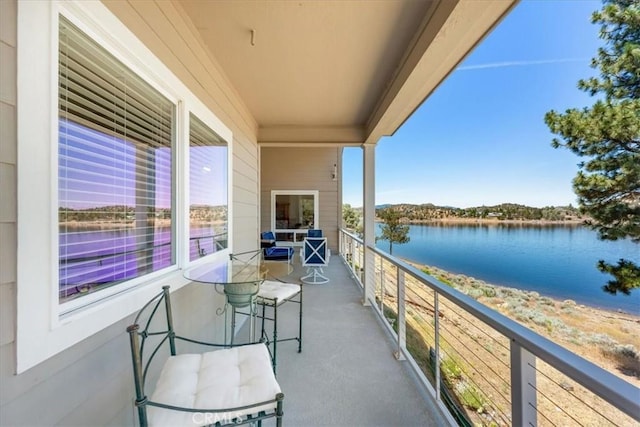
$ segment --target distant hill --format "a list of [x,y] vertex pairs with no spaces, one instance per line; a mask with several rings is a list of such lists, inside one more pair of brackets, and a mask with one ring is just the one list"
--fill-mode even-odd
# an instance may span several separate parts
[[511,203],[507,203],[491,206],[481,206],[466,208],[458,208],[446,206],[437,206],[430,203],[417,205],[413,204],[389,204],[377,206],[376,211],[384,209],[391,209],[399,213],[402,219],[407,222],[424,222],[453,219],[467,219],[521,220],[528,221],[579,221],[587,219],[579,213],[578,209],[572,206],[552,206],[540,208]]

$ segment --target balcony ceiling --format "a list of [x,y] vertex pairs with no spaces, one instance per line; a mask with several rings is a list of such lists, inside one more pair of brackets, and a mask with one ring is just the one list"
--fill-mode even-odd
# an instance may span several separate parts
[[450,0],[400,1],[301,1],[183,0],[179,3],[193,23],[204,43],[238,92],[259,126],[259,143],[324,142],[358,143],[375,142],[382,136],[392,134],[429,94],[511,7],[515,0],[459,1]]

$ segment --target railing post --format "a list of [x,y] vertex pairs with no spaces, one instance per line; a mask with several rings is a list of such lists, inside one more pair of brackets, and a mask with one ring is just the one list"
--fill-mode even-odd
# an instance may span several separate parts
[[405,360],[404,351],[406,348],[406,328],[405,305],[405,271],[398,268],[397,273],[397,331],[398,347],[396,355],[397,360]]
[[434,385],[436,396],[436,401],[441,401],[441,389],[440,384],[441,380],[440,361],[440,344],[439,317],[439,294],[434,291],[434,347],[435,359],[434,363],[435,377],[435,385]]
[[380,259],[380,295],[379,308],[381,313],[384,314],[384,305],[385,283],[384,261],[383,257],[379,257]]
[[536,357],[531,353],[519,345],[513,338],[511,341],[511,394],[512,416],[512,425],[517,426],[537,426],[537,421],[536,368]]
[[[355,240],[351,239],[351,271],[353,271],[353,274],[360,278],[360,275],[359,266],[357,270],[356,268],[356,247],[358,244]],[[358,260],[360,257],[360,255],[358,255]]]
[[372,300],[375,306],[375,283],[376,279],[375,270],[375,254],[371,248],[365,245],[364,250],[364,258],[363,262],[364,266],[364,277],[363,290],[364,298],[363,305],[368,306],[372,304]]

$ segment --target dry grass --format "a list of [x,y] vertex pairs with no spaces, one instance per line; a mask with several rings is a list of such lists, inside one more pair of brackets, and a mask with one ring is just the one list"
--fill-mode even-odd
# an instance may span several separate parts
[[[440,280],[568,349],[636,386],[640,386],[640,318],[636,316],[606,311],[580,305],[570,300],[560,301],[531,292],[494,286],[475,279],[428,267],[427,272]],[[509,340],[442,297],[439,309],[441,362],[448,364],[444,371],[455,372],[446,379],[449,388],[456,391],[454,399],[476,425],[497,426],[510,424]],[[538,405],[541,412],[550,419],[539,416],[538,425],[636,425],[634,421],[548,365],[538,360]],[[433,365],[429,355],[435,344],[433,292],[418,282],[406,280],[407,330],[407,347],[427,377],[434,383],[431,372]],[[384,294],[377,293],[384,298],[386,316],[393,322],[396,316],[395,269],[385,267],[386,286]]]

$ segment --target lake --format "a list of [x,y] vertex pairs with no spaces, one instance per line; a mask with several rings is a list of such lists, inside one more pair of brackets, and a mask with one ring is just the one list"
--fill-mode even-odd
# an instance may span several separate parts
[[[393,245],[393,255],[419,263],[434,266],[448,271],[473,277],[492,284],[539,292],[540,294],[561,299],[570,299],[585,305],[623,311],[640,315],[640,288],[628,296],[621,294],[611,295],[600,289],[612,277],[601,272],[595,267],[600,258],[612,263],[623,257],[640,263],[640,246],[628,240],[616,241],[600,241],[595,232],[583,226],[500,224],[493,225],[477,224],[440,224],[436,225],[411,225],[409,229],[410,242],[403,245]],[[389,244],[385,241],[377,241],[377,247],[388,252]]]

